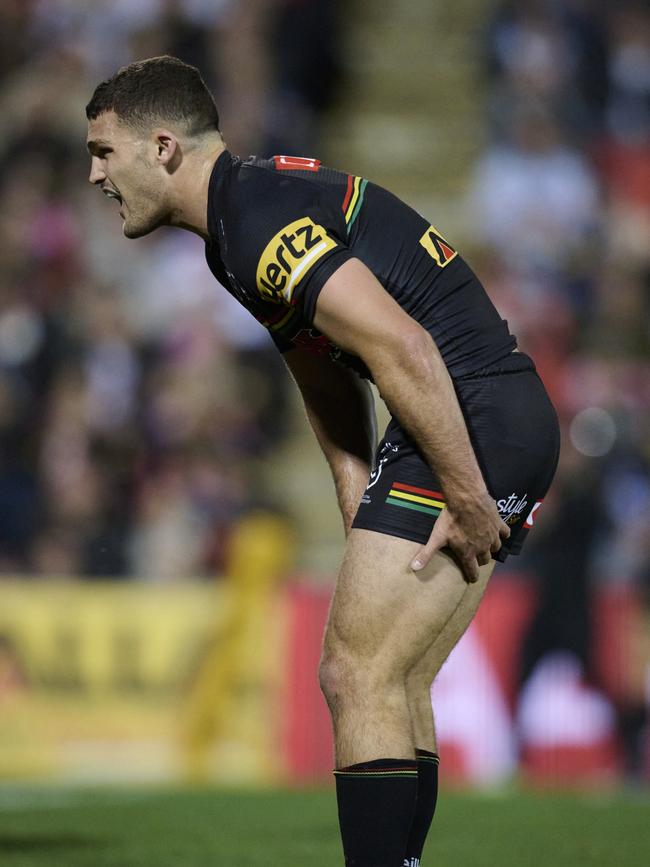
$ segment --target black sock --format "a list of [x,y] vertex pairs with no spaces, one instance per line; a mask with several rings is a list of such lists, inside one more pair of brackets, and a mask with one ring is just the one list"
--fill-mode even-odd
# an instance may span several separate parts
[[437,754],[424,750],[416,749],[416,754],[418,774],[418,790],[412,824],[404,861],[404,867],[419,867],[424,845],[436,808],[438,789],[438,772],[439,758]]
[[401,867],[413,817],[418,785],[417,764],[412,760],[386,758],[354,765],[335,771],[339,819],[346,867]]

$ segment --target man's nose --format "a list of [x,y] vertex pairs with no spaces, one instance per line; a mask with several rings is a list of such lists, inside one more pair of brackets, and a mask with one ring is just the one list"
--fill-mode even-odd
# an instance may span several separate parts
[[96,185],[105,181],[106,175],[102,167],[101,160],[97,157],[91,157],[91,166],[89,178],[89,182]]

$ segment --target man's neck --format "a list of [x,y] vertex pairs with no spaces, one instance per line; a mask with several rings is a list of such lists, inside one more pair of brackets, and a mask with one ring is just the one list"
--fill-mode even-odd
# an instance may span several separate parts
[[175,180],[177,190],[176,205],[172,210],[169,225],[187,230],[198,235],[207,241],[209,237],[207,208],[210,177],[216,160],[226,148],[224,142],[220,141],[211,147],[206,147],[189,154],[181,167]]

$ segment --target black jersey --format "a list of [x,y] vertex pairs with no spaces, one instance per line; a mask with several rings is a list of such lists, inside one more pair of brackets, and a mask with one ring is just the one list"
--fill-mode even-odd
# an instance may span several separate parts
[[224,151],[216,161],[209,183],[207,263],[221,283],[267,328],[280,352],[298,346],[313,352],[324,352],[368,377],[368,371],[360,359],[343,352],[314,328],[313,321],[318,294],[329,277],[348,259],[357,258],[366,265],[396,302],[431,334],[453,378],[486,369],[510,354],[517,344],[475,275],[445,238],[417,212],[384,189],[360,177],[322,166],[318,160],[283,156],[266,159],[251,158],[244,161]]

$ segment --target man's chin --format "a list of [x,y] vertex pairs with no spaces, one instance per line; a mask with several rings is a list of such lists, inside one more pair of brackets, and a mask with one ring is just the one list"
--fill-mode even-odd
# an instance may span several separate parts
[[150,217],[145,221],[144,219],[139,222],[132,219],[127,209],[127,215],[124,219],[123,226],[123,233],[126,238],[131,239],[135,239],[143,237],[151,233],[161,226],[169,224],[163,212],[158,212]]
[[137,239],[145,236],[152,232],[158,226],[149,224],[145,225],[135,225],[126,220],[123,222],[123,233],[126,238],[131,239]]

